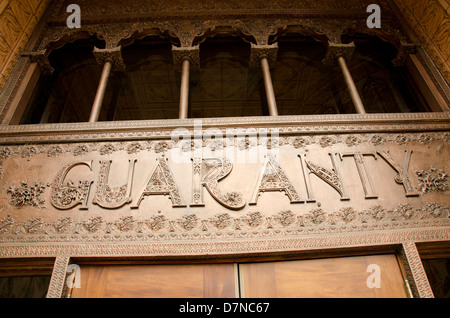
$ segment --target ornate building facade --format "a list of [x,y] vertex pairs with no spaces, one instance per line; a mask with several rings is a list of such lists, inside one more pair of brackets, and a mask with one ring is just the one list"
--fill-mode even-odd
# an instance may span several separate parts
[[[449,297],[450,244],[449,157],[449,3],[445,1],[218,1],[177,1],[129,0],[125,4],[114,1],[79,1],[74,9],[67,0],[19,2],[0,1],[2,67],[0,109],[0,290],[7,298],[21,293],[12,285],[33,284],[35,295],[58,297]],[[380,25],[373,27],[371,19],[379,18]],[[79,18],[79,27],[70,24]]]

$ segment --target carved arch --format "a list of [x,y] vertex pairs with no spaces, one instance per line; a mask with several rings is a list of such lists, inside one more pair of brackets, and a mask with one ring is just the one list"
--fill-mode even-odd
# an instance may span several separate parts
[[202,43],[209,38],[212,38],[218,35],[224,35],[236,37],[241,38],[244,42],[251,43],[256,43],[255,39],[252,35],[244,33],[238,28],[232,25],[216,23],[209,28],[202,34],[195,37],[193,41],[193,46],[198,45]]
[[143,39],[150,36],[155,36],[159,37],[163,39],[168,39],[173,45],[178,46],[180,45],[180,41],[178,38],[173,36],[170,32],[162,28],[157,26],[149,27],[140,29],[136,29],[129,37],[123,38],[118,42],[118,46],[125,47],[133,44],[135,41]]
[[410,54],[415,53],[415,49],[417,44],[412,42],[396,25],[392,25],[392,22],[388,21],[383,21],[382,27],[378,29],[376,28],[371,29],[367,27],[365,23],[354,24],[354,25],[346,30],[346,34],[349,35],[361,34],[369,36],[375,37],[383,41],[392,45],[397,51],[397,55],[392,61],[393,65],[398,66],[403,65],[406,57]]
[[60,28],[52,28],[47,30],[35,51],[46,55],[47,56],[53,51],[62,47],[66,44],[74,42],[78,40],[92,38],[96,38],[101,41],[102,39],[98,32],[92,30],[86,29],[70,29],[66,27],[62,27]]
[[278,28],[275,34],[269,36],[269,44],[273,44],[273,43],[277,42],[280,37],[291,35],[305,37],[309,37],[314,40],[318,42],[322,43],[326,46],[329,40],[325,34],[320,34],[314,30],[310,28],[300,24],[288,24]]

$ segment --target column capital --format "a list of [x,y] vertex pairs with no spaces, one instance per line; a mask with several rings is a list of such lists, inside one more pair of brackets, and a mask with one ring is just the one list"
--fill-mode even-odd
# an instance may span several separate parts
[[395,66],[403,66],[405,62],[407,57],[411,54],[415,54],[416,50],[416,48],[420,45],[416,43],[413,43],[401,42],[396,57],[392,60],[392,64]]
[[30,52],[29,55],[30,61],[33,63],[38,63],[41,68],[43,74],[49,75],[53,74],[54,70],[54,69],[51,65],[48,59],[48,56],[45,50],[41,50],[41,51]]
[[190,68],[192,69],[196,69],[200,68],[200,64],[199,45],[196,46],[186,47],[180,47],[172,46],[172,48],[173,62],[176,69],[179,70],[181,69],[182,63],[187,58],[190,62]]
[[112,69],[115,71],[124,71],[125,69],[125,65],[122,57],[121,50],[121,46],[117,46],[119,47],[103,49],[99,49],[96,47],[94,47],[93,54],[98,64],[105,64],[106,61],[111,61],[113,65]]
[[277,43],[271,44],[273,45],[256,45],[252,43],[251,46],[250,58],[249,65],[251,67],[260,67],[260,62],[261,58],[267,58],[269,64],[274,64],[276,61],[278,49],[278,47]]
[[335,65],[339,56],[343,56],[346,61],[350,60],[353,54],[355,47],[354,42],[348,43],[350,44],[335,43],[329,42],[328,47],[325,58],[322,61],[324,65],[329,66]]

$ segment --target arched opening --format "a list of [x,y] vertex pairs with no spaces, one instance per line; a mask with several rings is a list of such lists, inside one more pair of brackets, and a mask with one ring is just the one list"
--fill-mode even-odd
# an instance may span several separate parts
[[52,123],[82,122],[88,120],[90,111],[96,92],[98,81],[100,77],[102,66],[96,63],[93,53],[94,46],[100,48],[104,47],[104,42],[92,37],[79,39],[54,50],[50,53],[48,58],[50,63],[55,70],[51,75],[42,74],[40,78],[29,105],[21,120],[21,124]]
[[200,70],[191,70],[190,93],[190,117],[225,117],[258,116],[267,115],[267,109],[261,69],[249,67],[251,48],[250,43],[237,36],[226,33],[216,33],[213,37],[209,37],[200,44]]
[[173,65],[172,52],[172,44],[170,40],[154,35],[136,40],[131,44],[122,48],[122,56],[126,68],[124,72],[113,72],[108,83],[102,108],[102,113],[99,120],[123,120],[174,119],[178,117],[178,113],[180,82]]
[[[342,79],[338,69],[325,66],[322,62],[325,56],[327,49],[326,45],[313,39],[312,37],[295,34],[286,34],[277,38],[278,49],[276,62],[272,69],[272,77],[278,109],[280,115],[295,115],[347,113],[353,109],[344,87],[336,90],[336,83]],[[341,93],[341,89],[345,90]]]
[[345,43],[355,42],[355,49],[351,61],[348,61],[349,68],[362,99],[365,108],[368,113],[391,113],[414,112],[425,112],[430,110],[414,81],[405,66],[394,66],[392,62],[397,54],[397,50],[392,44],[375,37],[362,34],[348,34],[342,38]]

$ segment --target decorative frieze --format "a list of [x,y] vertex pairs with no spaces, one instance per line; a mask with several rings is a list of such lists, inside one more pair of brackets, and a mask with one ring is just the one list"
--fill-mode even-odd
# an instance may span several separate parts
[[335,211],[327,211],[321,208],[314,208],[305,213],[297,213],[290,210],[284,210],[269,216],[265,215],[259,211],[248,212],[242,215],[226,213],[215,214],[207,219],[196,213],[188,213],[175,218],[171,217],[162,211],[156,211],[151,217],[141,218],[131,215],[125,215],[108,221],[103,216],[93,216],[85,220],[77,220],[70,217],[63,217],[53,222],[46,221],[45,218],[35,218],[23,221],[18,221],[10,215],[0,219],[0,243],[27,242],[78,242],[95,240],[99,242],[178,240],[185,240],[234,238],[235,239],[252,237],[259,238],[282,236],[305,236],[321,234],[355,233],[359,232],[404,230],[418,228],[429,228],[450,226],[450,205],[444,206],[432,202],[420,207],[413,207],[408,204],[401,204],[390,210],[379,205],[375,205],[365,210],[357,210],[349,206]]
[[[375,220],[386,221],[386,215],[391,215],[390,223],[395,219],[412,220],[419,215],[418,220],[429,220],[431,215],[443,220],[448,216],[444,192],[448,190],[448,168],[445,164],[448,153],[449,134],[437,132],[388,134],[289,135],[277,137],[255,132],[246,134],[226,135],[224,139],[206,137],[190,139],[186,135],[169,140],[152,140],[56,144],[12,145],[0,147],[3,175],[0,183],[5,190],[0,194],[7,202],[0,215],[4,217],[2,232],[7,232],[15,221],[25,222],[29,215],[34,215],[22,229],[26,233],[42,228],[45,219],[51,217],[53,230],[63,231],[77,220],[76,233],[94,233],[105,224],[111,230],[144,229],[146,224],[152,229],[166,229],[170,232],[178,229],[214,229],[213,223],[219,227],[236,230],[252,224],[266,224],[266,230],[278,225],[296,224],[305,227],[311,225],[355,224],[358,219],[361,226]],[[36,181],[18,183],[18,174],[13,173],[19,168],[32,171]],[[274,195],[278,195],[276,207],[269,202]],[[153,207],[163,212],[152,214]],[[281,214],[275,215],[275,211],[281,209]]]
[[[198,148],[221,149],[227,146],[234,146],[240,149],[250,149],[258,145],[270,146],[270,138],[258,136],[256,132],[264,133],[271,130],[263,128],[255,128],[255,133],[250,133],[246,129],[233,128],[227,129],[216,129],[212,135],[223,136],[222,139],[211,138],[210,132],[205,131],[200,139],[192,138],[177,140],[179,139],[173,130],[156,134],[152,134],[153,139],[126,141],[127,137],[142,137],[151,137],[143,133],[137,134],[119,134],[126,140],[115,142],[102,142],[101,139],[95,142],[85,142],[81,143],[75,142],[55,144],[15,145],[0,145],[0,160],[15,158],[24,158],[31,159],[38,154],[44,154],[49,158],[56,158],[65,154],[70,154],[76,157],[80,157],[90,153],[95,152],[104,158],[108,155],[123,151],[129,154],[136,154],[144,151],[158,153],[164,153],[174,148],[187,152],[193,151]],[[383,146],[406,146],[414,144],[424,145],[439,154],[450,146],[450,133],[446,132],[400,133],[382,133],[384,132],[355,134],[347,133],[333,134],[333,130],[329,135],[320,134],[320,129],[310,129],[310,134],[304,134],[298,135],[295,127],[276,127],[277,132],[280,136],[276,141],[276,146],[291,146],[297,149],[306,149],[315,145],[325,148],[335,146],[345,146],[351,148],[363,145],[374,147]],[[157,140],[162,136],[174,139],[162,140]],[[340,126],[326,128],[325,130],[339,129]],[[78,139],[79,135],[72,135],[73,141]],[[233,136],[227,140],[227,135]],[[388,156],[383,152],[383,158]],[[244,138],[240,138],[241,134]],[[12,137],[10,139],[16,140]]]

